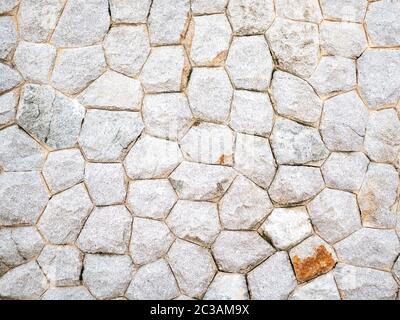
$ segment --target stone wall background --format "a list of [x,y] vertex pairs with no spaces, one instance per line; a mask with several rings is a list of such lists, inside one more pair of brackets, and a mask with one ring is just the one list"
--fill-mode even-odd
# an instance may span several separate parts
[[400,199],[399,195],[400,131],[400,0],[0,0],[0,299],[398,299],[400,279]]

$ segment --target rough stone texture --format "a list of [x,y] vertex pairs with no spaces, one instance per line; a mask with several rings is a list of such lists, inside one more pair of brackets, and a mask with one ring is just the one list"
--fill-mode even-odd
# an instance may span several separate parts
[[302,166],[282,166],[279,167],[274,180],[270,187],[269,192],[271,199],[277,203],[286,205],[299,203],[308,200],[318,194],[324,187],[324,182],[320,170],[317,168]]
[[364,226],[369,227],[393,228],[396,224],[396,220],[398,219],[398,214],[393,207],[396,201],[397,192],[399,185],[399,176],[395,169],[391,165],[371,163],[368,168],[365,178],[358,196],[358,200]]
[[261,262],[273,254],[275,249],[258,234],[256,232],[244,231],[222,231],[212,246],[213,255],[221,271],[245,273],[249,271]]
[[[319,47],[319,39],[317,26],[314,24],[304,22],[300,22],[277,18],[271,28],[267,31],[266,36],[268,42],[271,50],[277,62],[278,66],[285,70],[298,76],[307,78],[310,77],[316,68],[318,63]],[[282,37],[283,33],[287,36]]]
[[38,44],[26,42],[21,42],[18,46],[15,52],[14,59],[15,64],[17,68],[21,73],[25,80],[32,82],[47,83],[49,82],[49,74],[54,63],[56,55],[56,48],[48,44]]
[[103,73],[106,67],[106,63],[103,50],[100,45],[81,48],[66,49],[59,51],[54,69],[51,78],[52,85],[57,89],[67,94],[75,94],[80,92]]
[[[22,0],[19,9],[19,28],[22,39],[26,41],[37,42],[45,42],[48,40],[57,24],[58,18],[62,11],[64,6],[64,1],[60,0]],[[77,2],[73,0],[72,2]]]
[[15,48],[17,43],[17,34],[16,25],[14,21],[11,17],[5,16],[4,17],[0,17],[0,59],[6,59]]
[[46,278],[36,262],[33,261],[26,264],[17,267],[9,271],[3,276],[0,279],[0,298],[19,299],[29,299],[33,300],[37,299],[46,291],[47,287],[47,282]]
[[356,196],[350,193],[331,189],[325,189],[308,204],[308,211],[315,230],[324,240],[330,243],[333,243],[345,238],[357,230],[361,228],[361,222],[359,210],[357,205]]
[[43,250],[37,260],[38,263],[48,279],[51,285],[58,286],[68,286],[79,285],[82,266],[82,254],[76,247],[68,246],[53,246],[47,245]]
[[226,58],[231,38],[231,27],[228,20],[224,14],[220,14],[216,15],[209,15],[194,17],[190,23],[189,29],[186,41],[188,42],[189,52],[189,56],[195,66],[217,66],[222,64]]
[[341,241],[337,243],[334,247],[340,261],[353,265],[363,267],[368,267],[387,270],[390,271],[400,251],[400,242],[394,230],[381,230],[377,229],[363,228]]
[[136,140],[142,131],[144,126],[141,118],[138,113],[126,112],[116,112],[97,110],[89,110],[86,115],[79,138],[79,142],[87,158],[91,160],[102,161],[113,161],[120,159],[128,146],[132,141]]
[[39,216],[47,204],[49,196],[40,175],[36,172],[6,172],[0,174],[0,225],[5,226],[10,226],[24,224],[32,225],[36,223]]
[[20,125],[26,130],[32,132],[40,141],[46,142],[50,129],[53,112],[54,110],[53,105],[56,93],[50,86],[44,86],[33,84],[27,84],[23,89],[23,91],[18,108],[17,118]]
[[20,0],[3,0],[0,5],[0,14],[8,12],[14,9],[17,5],[19,1]]
[[22,78],[20,74],[14,69],[9,66],[9,65],[2,63],[0,63],[0,93],[2,93],[11,89],[12,89],[17,86],[22,82]]
[[87,300],[97,299],[118,300],[138,299],[173,300],[214,299],[221,300],[270,299],[308,300],[366,299],[399,299],[400,209],[400,2],[394,0],[21,0],[0,0],[0,299]]
[[241,274],[236,274],[219,272],[215,277],[213,281],[210,285],[203,299],[206,300],[248,300],[249,298],[247,286],[245,277]]
[[187,91],[190,106],[195,117],[207,121],[214,121],[223,122],[228,118],[233,94],[233,89],[229,79],[223,68],[194,68],[191,75]]
[[267,219],[262,225],[261,230],[264,235],[270,239],[275,247],[281,250],[286,250],[296,245],[306,238],[312,235],[312,226],[307,212],[305,207],[295,207],[293,208],[277,208],[269,215]]
[[370,3],[368,9],[365,19],[367,31],[373,45],[378,46],[396,46],[400,45],[400,3],[389,0],[384,0],[379,2]]
[[82,181],[84,176],[85,162],[80,151],[77,149],[70,149],[66,150],[63,150],[52,152],[48,155],[47,159],[43,167],[42,173],[51,192],[56,193],[62,191],[71,187]]
[[201,163],[212,164],[231,165],[233,161],[234,137],[233,131],[227,126],[208,123],[201,123],[192,127],[181,141],[180,147],[189,160]]
[[5,228],[0,230],[0,262],[10,267],[14,267],[25,263],[38,256],[44,246],[44,242],[41,236],[35,227],[18,227],[14,228]]
[[274,113],[269,96],[263,93],[241,90],[237,90],[234,94],[232,105],[230,125],[235,131],[239,132],[267,137],[270,133],[273,125]]
[[232,42],[227,59],[226,64],[227,69],[231,77],[236,89],[244,89],[260,91],[266,90],[270,83],[272,74],[273,64],[271,54],[263,36],[254,36],[250,37],[235,37]]
[[237,134],[236,140],[235,159],[234,168],[263,188],[268,188],[272,181],[276,171],[276,165],[270,145],[267,139],[255,136],[242,134]]
[[156,180],[142,180],[130,182],[128,192],[127,201],[128,205],[132,210],[135,215],[146,218],[161,219],[165,218],[177,200],[177,196],[169,181],[165,179],[158,179]]
[[[396,103],[400,97],[400,77],[398,77],[400,66],[400,52],[395,50],[387,49],[370,49],[365,51],[363,55],[357,60],[358,72],[358,81],[362,97],[365,99],[371,109],[376,109],[382,106]],[[387,81],[387,79],[391,79],[391,81]]]
[[52,41],[56,46],[63,47],[82,47],[92,45],[102,40],[109,28],[110,18],[108,10],[108,0],[71,0],[66,4],[61,17],[59,21],[52,37]]
[[231,21],[235,33],[242,35],[260,34],[264,33],[271,24],[275,16],[274,7],[274,2],[271,0],[230,0],[227,9],[227,14]]
[[320,2],[324,18],[329,19],[349,21],[356,22],[362,22],[364,18],[369,0],[338,0],[334,1],[328,0],[321,0]]
[[54,91],[51,87],[30,84],[25,86],[22,95],[17,114],[17,120],[19,125],[29,132],[39,140],[52,148],[57,149],[73,147],[76,143],[81,129],[81,124],[85,115],[85,109],[75,100]]
[[297,121],[307,123],[314,123],[318,121],[320,117],[322,109],[322,102],[311,86],[304,80],[289,73],[277,71],[274,73],[271,87],[272,91],[272,97],[274,101],[277,113],[288,118],[292,118]]
[[73,244],[78,236],[90,211],[92,208],[92,204],[86,190],[82,183],[76,186],[52,197],[40,219],[38,225],[40,232],[53,244]]
[[175,279],[170,268],[165,260],[162,259],[155,262],[147,264],[139,269],[134,275],[131,283],[126,293],[128,298],[132,300],[169,300],[179,296],[179,291]]
[[324,160],[329,155],[329,151],[325,146],[318,131],[313,128],[301,125],[294,121],[283,119],[279,119],[275,123],[271,138],[271,145],[278,164],[292,164],[290,165],[313,163]]
[[[78,96],[78,100],[84,105],[97,108],[104,109],[127,110],[138,111],[140,110],[143,97],[143,90],[139,81],[125,76],[113,71],[108,71],[97,79]],[[109,95],[110,91],[114,94]]]
[[399,281],[400,281],[400,258],[398,258],[393,268],[393,272],[395,276],[396,276]]
[[281,17],[294,20],[300,20],[309,22],[320,23],[322,19],[322,15],[318,0],[276,0],[275,5],[276,11],[278,16]]
[[125,200],[126,195],[125,176],[124,170],[122,164],[113,164],[87,163],[85,169],[85,182],[92,200],[93,200],[94,204],[99,206],[116,204],[121,203]]
[[345,191],[356,192],[361,188],[370,160],[361,152],[347,153],[339,153],[333,152],[325,162],[321,169],[324,177],[325,182],[328,187]]
[[307,283],[297,287],[292,294],[290,298],[292,300],[339,300],[341,299],[334,277],[332,272],[321,276]]
[[211,282],[216,272],[216,267],[213,259],[208,250],[194,244],[181,240],[176,240],[169,251],[167,257],[171,267],[174,273],[180,289],[185,294],[192,297],[199,298],[202,296]]
[[378,270],[367,268],[363,268],[340,263],[334,270],[335,279],[341,294],[342,299],[347,300],[395,300],[398,287],[395,281],[390,273]]
[[273,207],[268,195],[268,193],[259,187],[250,180],[242,176],[238,176],[234,181],[219,203],[220,220],[224,228],[237,230],[246,229],[253,229],[272,211]]
[[162,46],[152,48],[151,52],[142,70],[140,78],[146,92],[151,93],[174,92],[183,90],[186,86],[188,76],[190,68],[185,52],[182,46]]
[[266,261],[250,272],[248,276],[249,289],[254,300],[282,300],[287,299],[289,295],[294,289],[297,283],[287,252],[277,252]]
[[212,203],[195,201],[182,200],[177,202],[168,217],[166,221],[171,230],[180,238],[188,241],[197,243],[201,245],[210,245],[215,239],[220,231],[220,227],[218,214],[217,205]]
[[356,66],[354,60],[336,56],[322,57],[315,71],[309,79],[310,83],[320,95],[325,95],[337,92],[349,90],[356,86],[357,82],[356,75]]
[[290,250],[289,254],[295,271],[296,277],[301,283],[312,279],[333,269],[337,261],[336,255],[332,247],[331,247],[319,237],[314,235],[308,238],[294,248]]
[[205,200],[203,201],[219,199],[229,187],[236,175],[235,171],[228,167],[192,163],[184,161],[170,176],[169,180],[177,193],[180,199],[197,200]]
[[177,140],[182,138],[189,128],[192,122],[192,114],[188,104],[188,100],[184,94],[180,93],[167,93],[165,94],[146,95],[143,104],[143,118],[146,129],[146,132],[157,137],[166,139]]
[[148,18],[148,25],[150,36],[151,45],[160,45],[177,44],[181,42],[184,36],[187,26],[189,17],[190,1],[188,0],[153,0],[151,7],[150,14]]
[[183,158],[181,151],[177,143],[167,140],[156,138],[147,135],[138,140],[127,155],[125,161],[125,165],[128,176],[132,179],[140,179],[165,178],[179,165]]
[[0,96],[0,126],[6,125],[7,124],[11,122],[15,116],[18,99],[19,96],[17,91],[12,91],[7,93]]
[[132,1],[130,0],[111,0],[109,1],[111,13],[111,17],[114,22],[121,23],[145,23],[148,15],[151,3],[151,0]]
[[228,1],[229,0],[215,0],[210,2],[209,0],[191,0],[191,9],[194,14],[208,14],[219,13],[223,12],[227,5]]
[[16,126],[12,126],[0,131],[0,166],[6,171],[22,171],[41,170],[45,160],[44,152],[38,143],[23,131]]
[[174,236],[165,224],[164,222],[140,218],[135,218],[132,227],[132,234],[130,242],[130,251],[134,263],[140,265],[146,264],[154,261],[166,254],[171,245],[174,240]]
[[367,109],[355,91],[351,91],[334,97],[326,101],[325,100],[320,126],[321,134],[324,141],[328,148],[332,151],[362,151],[364,138],[369,115]]
[[128,243],[130,236],[132,220],[131,214],[129,212],[124,206],[120,205],[118,206],[100,207],[96,207],[87,220],[79,236],[77,243],[81,250],[88,253],[105,253],[122,254],[126,252],[128,247]]
[[115,298],[123,295],[127,288],[131,279],[132,266],[132,262],[129,256],[123,255],[94,255],[90,254],[85,256],[83,276],[83,282],[94,296],[100,299],[106,299]]
[[393,109],[384,110],[370,113],[369,120],[367,127],[364,143],[367,154],[373,161],[386,163],[390,163],[400,168],[400,120],[395,110]]
[[354,23],[331,22],[325,21],[320,25],[321,43],[321,47],[325,54],[341,56],[348,58],[358,58],[367,47],[367,41],[365,36],[365,32],[362,25]]
[[0,276],[3,276],[9,269],[4,263],[0,262]]
[[144,25],[132,26],[126,26],[116,26],[111,28],[104,42],[104,47],[108,62],[111,68],[117,71],[125,74],[129,76],[137,76],[142,68],[150,52],[150,46],[147,31]]
[[41,297],[41,300],[74,300],[72,301],[81,300],[94,300],[94,298],[85,287],[79,286],[75,286],[77,287],[57,287],[48,289],[45,294]]

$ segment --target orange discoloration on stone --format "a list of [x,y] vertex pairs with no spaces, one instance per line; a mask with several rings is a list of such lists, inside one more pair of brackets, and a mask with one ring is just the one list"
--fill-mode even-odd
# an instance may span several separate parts
[[194,20],[192,17],[188,23],[188,25],[185,34],[181,40],[183,44],[186,48],[189,53],[191,51],[194,35],[195,29],[195,25]]
[[211,61],[210,66],[217,66],[221,64],[226,58],[228,53],[228,51],[223,51],[221,52]]
[[317,276],[328,272],[335,266],[335,261],[330,252],[322,244],[319,247],[315,249],[313,256],[308,257],[301,259],[297,256],[294,257],[292,261],[293,263],[296,276],[299,281],[304,282],[316,277]]
[[221,155],[218,161],[219,164],[224,164],[225,160],[225,155]]
[[221,165],[228,164],[232,162],[232,156],[228,156],[223,154],[219,157],[218,162]]
[[375,216],[377,212],[379,209],[379,199],[377,198],[375,193],[371,190],[370,190],[365,194],[363,194],[362,199],[362,205],[361,210],[362,220],[365,222],[371,222],[376,221]]

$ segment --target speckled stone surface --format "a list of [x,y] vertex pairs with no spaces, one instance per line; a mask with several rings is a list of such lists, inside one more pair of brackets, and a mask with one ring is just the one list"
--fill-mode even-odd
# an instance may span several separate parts
[[278,300],[399,299],[400,267],[400,1],[389,0],[0,0],[0,299],[86,300],[101,299],[156,299]]

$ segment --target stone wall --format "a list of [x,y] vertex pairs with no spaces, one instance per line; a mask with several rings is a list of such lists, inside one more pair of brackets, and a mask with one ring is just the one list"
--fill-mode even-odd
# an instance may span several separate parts
[[400,200],[399,193],[400,145],[400,0],[0,0],[0,299],[398,299],[400,279]]

